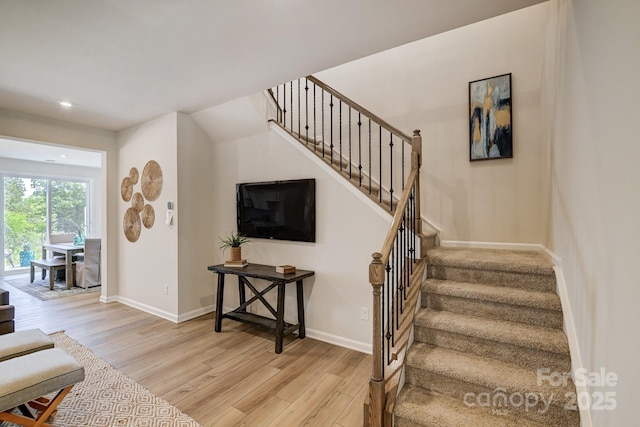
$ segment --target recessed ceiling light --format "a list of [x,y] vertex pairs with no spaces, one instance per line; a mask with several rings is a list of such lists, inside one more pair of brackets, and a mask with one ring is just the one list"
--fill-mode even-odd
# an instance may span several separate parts
[[66,154],[62,154],[58,157],[65,158],[67,158],[67,155]]
[[73,106],[73,104],[69,101],[59,101],[59,103],[62,107],[69,108]]

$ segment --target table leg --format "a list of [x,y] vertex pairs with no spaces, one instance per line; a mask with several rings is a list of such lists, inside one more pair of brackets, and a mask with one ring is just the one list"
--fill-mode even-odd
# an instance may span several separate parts
[[67,252],[66,257],[66,264],[65,277],[66,285],[67,289],[71,289],[71,287],[74,283],[74,276],[73,263],[72,254],[69,252]]
[[221,273],[218,273],[217,293],[216,306],[215,321],[215,325],[214,330],[217,332],[221,332],[222,313],[224,289],[224,280],[225,274]]
[[284,312],[285,290],[285,283],[278,283],[277,303],[277,307],[276,328],[275,334],[276,336],[275,351],[278,355],[282,352],[283,346],[284,324]]
[[296,283],[297,304],[298,316],[298,324],[299,322],[298,337],[301,338],[305,338],[306,334],[305,327],[305,323],[303,295],[303,281],[299,279]]
[[[243,282],[242,277],[238,276],[238,286],[239,296],[240,306],[241,306],[246,303],[246,298],[245,287]],[[246,307],[241,310],[241,311],[246,312]]]

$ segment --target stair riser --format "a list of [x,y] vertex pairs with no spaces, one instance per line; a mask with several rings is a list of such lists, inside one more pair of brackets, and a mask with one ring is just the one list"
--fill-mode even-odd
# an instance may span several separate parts
[[550,328],[559,329],[563,329],[563,321],[562,312],[531,307],[526,307],[480,300],[454,297],[446,295],[431,294],[423,291],[421,298],[423,307],[439,310],[453,312],[463,314],[472,314],[475,316],[504,321],[516,322]]
[[554,275],[543,275],[516,273],[497,271],[469,269],[430,264],[428,267],[428,277],[443,280],[450,280],[464,282],[490,284],[495,286],[510,287],[542,292],[555,292],[556,284]]
[[464,352],[494,358],[526,368],[536,369],[541,368],[549,368],[551,372],[569,372],[571,364],[570,357],[566,355],[504,343],[449,332],[421,326],[415,326],[415,337],[416,341]]
[[[411,384],[458,399],[463,402],[466,396],[466,402],[478,403],[477,397],[483,393],[492,399],[501,391],[438,374],[410,366],[406,366],[406,381]],[[547,426],[559,426],[580,427],[579,412],[566,410],[561,402],[565,400],[564,396],[556,396],[553,400],[554,404],[549,405],[545,412],[545,404],[541,402],[536,407],[529,407],[527,411],[524,404],[518,406],[519,401],[517,397],[513,397],[513,404],[498,409],[505,410],[511,415],[526,418],[540,423]],[[492,407],[474,406],[479,410],[492,412]],[[507,398],[514,395],[507,391]],[[544,413],[537,412],[544,411]]]
[[440,425],[431,423],[425,424],[419,424],[401,417],[396,416],[394,419],[394,427],[443,427]]
[[428,249],[435,248],[437,245],[437,239],[436,241],[437,236],[435,234],[433,235],[427,236],[423,236],[424,241],[425,239],[426,249]]

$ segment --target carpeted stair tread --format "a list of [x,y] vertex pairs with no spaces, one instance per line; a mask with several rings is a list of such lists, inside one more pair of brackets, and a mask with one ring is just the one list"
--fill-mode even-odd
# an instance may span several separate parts
[[526,348],[568,355],[569,351],[566,335],[561,330],[547,328],[531,325],[484,318],[444,311],[438,311],[423,308],[419,310],[414,319],[414,324],[418,327],[425,327],[502,343],[514,345]]
[[496,286],[472,283],[460,282],[450,280],[428,279],[422,284],[422,290],[428,293],[451,296],[461,298],[474,299],[499,303],[519,306],[536,308],[557,311],[561,311],[562,309],[560,300],[557,294],[550,292],[540,292],[517,288],[496,287]]
[[459,400],[407,384],[400,394],[395,412],[396,418],[396,425],[402,425],[402,421],[397,418],[405,419],[415,424],[428,427],[543,427],[543,425],[527,419],[507,417],[488,413],[477,408],[471,408],[466,406]]
[[544,275],[554,275],[553,265],[546,254],[536,251],[519,251],[496,249],[470,248],[444,247],[438,247],[429,251],[428,256],[429,263],[433,265],[442,265],[451,267],[518,273],[524,273]]
[[575,390],[570,379],[566,385],[554,386],[545,381],[538,385],[538,376],[536,370],[519,367],[513,364],[485,357],[463,353],[422,343],[414,343],[408,353],[406,362],[409,367],[430,372],[466,383],[473,384],[492,390],[502,388],[508,394],[512,392],[529,392],[542,393],[546,396],[556,396],[551,403],[555,406],[564,406],[570,399],[570,392]]

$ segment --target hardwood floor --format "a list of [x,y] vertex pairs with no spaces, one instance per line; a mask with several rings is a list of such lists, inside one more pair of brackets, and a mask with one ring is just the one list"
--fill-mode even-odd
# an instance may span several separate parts
[[16,330],[39,328],[48,334],[62,330],[118,369],[195,419],[205,427],[210,426],[302,426],[359,427],[363,425],[363,403],[371,368],[371,356],[308,338],[301,340],[288,336],[282,354],[275,354],[273,336],[225,318],[222,332],[214,333],[212,314],[189,321],[176,324],[118,303],[105,304],[98,302],[99,293],[85,294],[42,302],[0,280],[0,287],[10,291],[11,302],[16,308]]

